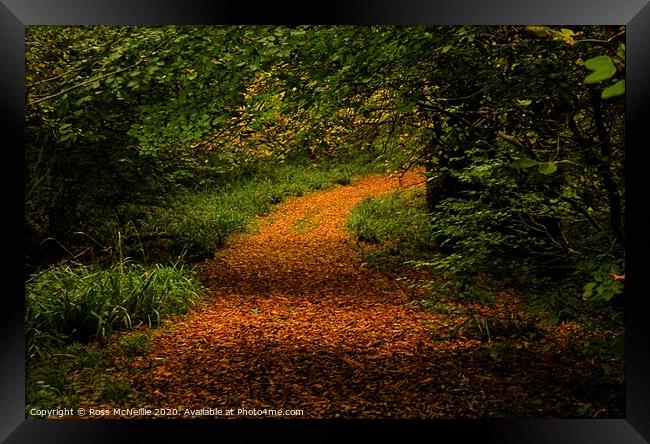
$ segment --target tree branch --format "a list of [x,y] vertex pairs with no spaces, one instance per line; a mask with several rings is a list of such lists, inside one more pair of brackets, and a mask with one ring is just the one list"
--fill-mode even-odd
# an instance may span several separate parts
[[173,36],[164,40],[154,47],[148,55],[143,57],[138,61],[128,66],[106,74],[101,75],[85,81],[79,84],[70,87],[53,94],[30,101],[28,105],[32,106],[47,100],[50,100],[87,85],[95,82],[121,73],[129,70],[141,64],[146,61],[148,56],[152,54],[163,45],[172,41],[179,36]]
[[115,71],[110,73],[95,77],[73,86],[65,89],[53,94],[34,100],[28,104],[32,106],[42,102],[48,100],[58,97],[65,94],[69,92],[80,88],[87,85],[111,76],[116,75],[129,70],[142,63],[147,59],[141,59],[141,60],[126,67]]

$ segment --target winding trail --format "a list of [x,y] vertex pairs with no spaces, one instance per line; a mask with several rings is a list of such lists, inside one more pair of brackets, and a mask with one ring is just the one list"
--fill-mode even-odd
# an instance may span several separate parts
[[[152,332],[153,349],[148,356],[131,364],[131,383],[150,407],[234,409],[301,409],[305,418],[363,417],[426,418],[472,417],[485,415],[484,406],[490,396],[481,387],[495,378],[494,368],[488,369],[489,356],[477,340],[441,340],[432,335],[432,326],[445,324],[445,317],[439,313],[428,313],[408,303],[411,299],[397,282],[362,261],[345,226],[347,214],[364,198],[423,184],[423,178],[412,171],[400,179],[396,176],[370,176],[355,183],[287,200],[262,222],[258,232],[242,235],[199,268],[204,283],[210,290],[209,300],[180,320]],[[498,389],[507,394],[509,376]]]

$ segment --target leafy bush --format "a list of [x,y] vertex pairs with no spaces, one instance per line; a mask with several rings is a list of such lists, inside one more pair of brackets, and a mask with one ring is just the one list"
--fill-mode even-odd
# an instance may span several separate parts
[[26,286],[26,332],[28,353],[38,352],[46,343],[63,343],[74,340],[107,342],[114,330],[125,329],[141,324],[151,326],[156,325],[165,317],[186,312],[193,302],[199,299],[203,289],[193,275],[192,271],[181,265],[146,267],[134,264],[119,264],[111,269],[105,270],[91,267],[66,265],[53,268],[39,275],[33,276]]
[[582,264],[578,271],[591,271],[591,276],[589,282],[584,285],[583,299],[587,300],[591,300],[608,302],[623,292],[624,285],[623,282],[614,280],[612,276],[621,274],[624,267],[624,260],[612,261],[602,264],[596,264],[589,262]]
[[609,273],[623,273],[623,260],[604,262],[593,257],[607,251],[606,237],[599,233],[592,236],[587,219],[577,217],[575,206],[558,195],[557,189],[563,185],[563,176],[552,176],[511,167],[504,157],[492,157],[480,150],[468,150],[467,165],[454,171],[442,167],[437,170],[439,174],[450,174],[459,185],[456,195],[439,200],[432,213],[427,213],[424,190],[399,195],[368,199],[355,208],[348,220],[348,226],[358,241],[373,244],[380,263],[392,258],[415,266],[432,269],[443,281],[423,284],[428,293],[465,298],[491,305],[499,287],[513,288],[529,308],[545,312],[551,318],[557,320],[573,318],[586,309],[583,297],[592,303],[610,300],[622,291],[622,283],[613,281]]
[[431,229],[440,246],[438,253],[418,262],[418,266],[430,267],[446,279],[445,288],[456,294],[487,302],[498,286],[506,286],[516,290],[524,302],[563,318],[577,315],[581,307],[582,288],[586,282],[596,281],[583,289],[588,296],[592,290],[611,298],[619,288],[611,285],[611,278],[593,270],[579,270],[579,262],[593,261],[600,257],[621,257],[620,245],[614,243],[605,230],[593,228],[607,226],[607,212],[593,203],[579,185],[583,167],[571,162],[557,162],[553,170],[520,167],[510,146],[499,144],[500,149],[466,148],[454,167],[438,167],[431,175],[432,182],[445,179],[453,185],[444,197],[437,200],[432,210]]

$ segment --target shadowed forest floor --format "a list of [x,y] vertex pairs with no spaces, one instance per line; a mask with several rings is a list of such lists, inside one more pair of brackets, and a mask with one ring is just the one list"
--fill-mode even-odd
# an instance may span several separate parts
[[416,298],[415,291],[396,278],[399,271],[385,272],[362,261],[345,225],[347,214],[364,198],[424,184],[423,177],[412,171],[402,176],[370,176],[355,183],[284,201],[273,214],[261,220],[257,231],[236,237],[217,257],[200,265],[201,280],[209,289],[209,297],[192,312],[151,332],[152,349],[145,357],[125,358],[117,367],[141,398],[142,404],[152,408],[213,409],[301,409],[305,418],[363,417],[434,418],[544,416],[574,416],[581,399],[598,399],[585,375],[590,363],[580,362],[561,348],[566,328],[546,332],[546,339],[496,354],[480,338],[453,334],[467,318],[455,312],[429,312],[409,302]]

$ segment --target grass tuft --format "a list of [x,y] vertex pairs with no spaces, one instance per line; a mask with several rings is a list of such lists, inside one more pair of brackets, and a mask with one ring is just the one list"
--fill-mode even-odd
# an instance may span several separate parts
[[146,267],[142,265],[121,263],[107,270],[86,266],[65,265],[53,268],[32,278],[26,287],[26,334],[28,355],[39,352],[44,345],[63,344],[74,341],[88,342],[92,341],[107,342],[115,330],[129,329],[138,325],[156,326],[163,318],[186,312],[193,303],[199,299],[203,290],[191,270],[182,265],[161,266],[157,265]]
[[347,221],[347,226],[358,242],[374,245],[375,257],[391,257],[402,262],[424,257],[431,254],[435,247],[435,241],[430,226],[429,217],[426,213],[424,206],[423,190],[416,190],[408,192],[368,198],[361,202],[351,213]]

